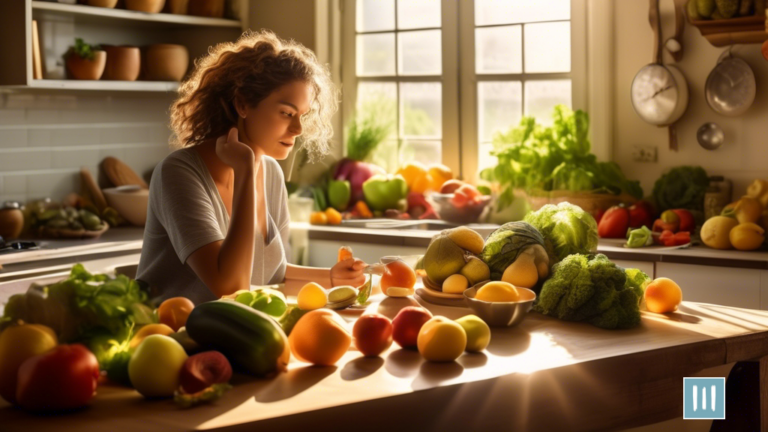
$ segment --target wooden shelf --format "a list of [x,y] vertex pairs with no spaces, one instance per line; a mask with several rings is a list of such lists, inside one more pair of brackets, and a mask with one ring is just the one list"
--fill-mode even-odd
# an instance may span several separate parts
[[41,79],[35,79],[27,86],[7,86],[6,88],[53,90],[117,91],[154,92],[176,92],[179,86],[179,82],[151,81],[120,81],[98,80],[63,80]]
[[116,21],[126,23],[143,25],[184,26],[199,26],[233,28],[241,28],[241,22],[237,20],[161,13],[154,14],[128,10],[97,7],[82,5],[72,5],[60,3],[40,1],[32,1],[32,10],[43,17],[53,15],[74,17],[77,22],[98,22],[103,24],[109,21]]

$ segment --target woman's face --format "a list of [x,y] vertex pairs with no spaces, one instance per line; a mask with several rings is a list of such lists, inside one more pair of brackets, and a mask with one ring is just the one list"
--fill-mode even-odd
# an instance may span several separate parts
[[312,92],[310,85],[301,81],[294,81],[277,89],[255,106],[237,106],[239,116],[238,127],[240,140],[251,147],[257,155],[262,154],[281,160],[286,159],[295,144],[295,140],[302,132],[301,116],[307,113],[310,107]]

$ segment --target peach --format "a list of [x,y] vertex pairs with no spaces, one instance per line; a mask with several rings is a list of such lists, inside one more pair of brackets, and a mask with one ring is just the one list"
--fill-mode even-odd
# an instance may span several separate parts
[[460,324],[442,316],[434,316],[422,326],[419,332],[417,344],[419,353],[428,361],[441,362],[448,362],[456,360],[467,348],[467,335],[465,330]]
[[393,331],[393,340],[404,348],[413,348],[417,347],[417,339],[422,326],[433,317],[431,312],[421,307],[413,306],[409,306],[400,310],[392,321]]
[[159,322],[168,326],[175,332],[186,324],[187,318],[194,308],[194,303],[186,297],[174,297],[167,299],[161,303],[157,310]]
[[361,316],[355,323],[353,329],[353,334],[355,345],[360,352],[365,356],[373,357],[378,356],[389,348],[393,341],[393,327],[391,321],[386,317],[380,314],[373,313]]
[[661,277],[654,280],[646,288],[644,296],[647,309],[652,312],[659,313],[674,312],[682,301],[682,291],[678,284],[670,279]]
[[334,365],[348,350],[352,341],[352,337],[343,318],[333,311],[326,309],[317,309],[306,313],[295,325],[289,336],[289,345],[294,356],[299,360],[317,365],[328,366]]
[[389,287],[399,287],[409,289],[413,289],[416,282],[416,275],[414,270],[404,262],[398,260],[386,264],[384,273],[381,278],[381,290],[383,293],[387,293]]

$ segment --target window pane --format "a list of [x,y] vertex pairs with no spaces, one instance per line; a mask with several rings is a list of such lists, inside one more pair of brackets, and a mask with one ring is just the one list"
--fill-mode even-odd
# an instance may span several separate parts
[[540,124],[549,125],[553,124],[552,115],[554,106],[561,104],[571,107],[571,80],[545,80],[540,81],[527,81],[525,84],[525,115],[535,117]]
[[395,33],[381,34],[357,35],[357,76],[370,76],[395,75]]
[[438,83],[400,83],[400,115],[401,123],[400,136],[404,138],[424,137],[429,138],[442,138],[442,85]]
[[571,47],[570,22],[557,22],[553,23],[529,24],[524,26],[525,36],[525,73],[531,73],[571,72]]
[[491,142],[495,133],[508,131],[510,127],[518,124],[522,116],[522,83],[518,81],[511,81],[507,82],[478,82],[478,103],[479,137],[480,142]]
[[440,0],[398,0],[397,11],[398,29],[411,29],[418,28],[441,27],[441,15]]
[[389,30],[395,30],[395,9],[394,0],[357,0],[356,9],[356,26],[358,32]]
[[370,155],[370,162],[382,168],[389,173],[395,173],[400,166],[398,158],[398,144],[397,140],[386,140],[379,145]]
[[477,26],[484,25],[505,24],[529,22],[564,20],[570,20],[570,0],[475,0],[475,22]]
[[510,26],[508,27],[484,28],[476,28],[476,73],[480,74],[487,73],[522,73],[522,31],[521,26]]
[[479,154],[478,163],[478,173],[486,168],[493,167],[498,163],[498,159],[490,154],[493,149],[493,144],[490,142],[484,142],[479,144],[478,149]]
[[356,115],[372,116],[385,123],[389,123],[392,127],[392,135],[394,138],[396,131],[397,117],[397,83],[363,82],[358,83],[357,98],[357,111]]
[[420,162],[426,165],[442,162],[442,143],[439,141],[405,140],[401,146],[399,158],[401,164],[405,162],[415,161]]
[[428,31],[417,31],[398,33],[399,74],[406,75],[438,75],[442,74],[442,65],[441,30],[430,30]]

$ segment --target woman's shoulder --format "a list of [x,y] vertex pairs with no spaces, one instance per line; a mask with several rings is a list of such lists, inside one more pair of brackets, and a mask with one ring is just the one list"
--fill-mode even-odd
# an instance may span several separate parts
[[283,172],[281,167],[277,161],[273,158],[269,156],[262,156],[262,160],[267,170],[267,173],[271,180],[278,182],[284,186],[285,181]]
[[175,183],[179,181],[187,182],[193,179],[197,179],[202,180],[198,158],[194,149],[189,147],[171,151],[154,169],[152,182],[154,183],[157,176],[158,183]]

